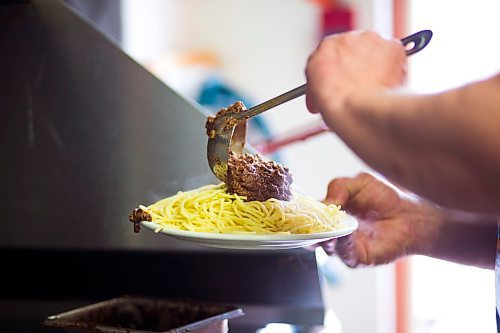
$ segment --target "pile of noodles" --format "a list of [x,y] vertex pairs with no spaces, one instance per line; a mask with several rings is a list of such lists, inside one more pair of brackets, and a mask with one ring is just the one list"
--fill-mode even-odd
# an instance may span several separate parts
[[160,232],[163,227],[198,232],[236,234],[246,233],[257,234],[281,233],[290,234],[304,234],[331,231],[342,227],[342,220],[346,213],[335,205],[326,205],[306,196],[296,193],[291,201],[281,201],[273,198],[263,202],[257,201],[245,201],[245,197],[228,193],[225,183],[217,185],[209,185],[189,191],[179,192],[175,195],[159,201],[147,207],[141,205],[140,208],[150,214],[153,222],[161,226],[155,232]]

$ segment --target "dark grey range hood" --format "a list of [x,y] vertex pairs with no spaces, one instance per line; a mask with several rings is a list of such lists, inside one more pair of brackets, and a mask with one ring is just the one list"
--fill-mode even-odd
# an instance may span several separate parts
[[188,244],[144,230],[137,236],[128,220],[129,211],[141,203],[147,204],[169,195],[216,181],[209,169],[206,159],[205,115],[200,107],[178,94],[149,73],[62,2],[49,0],[0,4],[0,197],[3,205],[0,211],[0,260],[2,267],[0,290],[0,323],[24,323],[39,323],[46,315],[63,311],[66,304],[83,304],[129,294],[148,296],[192,299],[241,305],[247,316],[234,321],[241,331],[251,331],[269,322],[283,322],[305,326],[322,325],[323,309],[314,253],[303,250],[260,252],[217,250]]

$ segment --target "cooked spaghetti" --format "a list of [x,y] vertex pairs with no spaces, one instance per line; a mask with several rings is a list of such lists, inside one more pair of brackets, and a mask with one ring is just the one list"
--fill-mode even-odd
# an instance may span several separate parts
[[278,233],[295,234],[301,234],[331,231],[342,227],[342,219],[345,214],[337,205],[326,205],[311,198],[295,193],[292,201],[282,201],[275,199],[269,199],[263,202],[257,201],[245,201],[246,197],[228,193],[225,183],[217,185],[209,185],[196,189],[178,193],[171,197],[159,201],[147,207],[141,205],[140,208],[152,216],[152,222],[162,226],[155,231],[160,232],[164,227],[197,232],[242,234],[243,233],[260,234]]

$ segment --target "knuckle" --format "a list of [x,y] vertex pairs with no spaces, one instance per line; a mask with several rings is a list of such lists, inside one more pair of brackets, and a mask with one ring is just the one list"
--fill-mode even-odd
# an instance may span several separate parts
[[358,180],[363,181],[369,181],[374,179],[374,176],[369,173],[365,172],[360,172],[354,177]]
[[317,52],[323,52],[328,49],[330,49],[335,42],[334,36],[326,36],[319,44],[317,50]]
[[339,187],[345,182],[345,178],[336,178],[332,180],[331,180],[328,185],[328,189],[331,190],[335,189],[335,188]]
[[357,268],[360,264],[357,258],[351,255],[339,255],[339,257],[344,263],[346,265],[351,268]]
[[361,32],[361,36],[368,39],[377,40],[381,39],[380,35],[379,34],[375,32],[370,30],[366,30]]

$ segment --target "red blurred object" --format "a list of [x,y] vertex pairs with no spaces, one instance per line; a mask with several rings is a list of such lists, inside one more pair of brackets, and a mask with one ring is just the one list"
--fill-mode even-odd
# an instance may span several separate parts
[[320,8],[321,12],[321,33],[322,37],[332,34],[353,30],[355,27],[355,14],[353,9],[348,5],[344,4],[340,1],[334,0],[310,0]]
[[298,133],[287,135],[281,137],[270,139],[263,143],[259,144],[255,146],[258,151],[262,154],[271,154],[283,147],[299,141],[303,141],[313,136],[329,131],[328,127],[324,123],[320,123],[320,124],[313,127],[305,130]]
[[408,14],[408,7],[407,0],[393,0],[393,31],[394,37],[401,38],[407,34],[406,24],[408,20],[407,16]]
[[336,7],[337,3],[337,0],[309,0],[314,3],[320,7],[324,10],[329,9]]
[[323,36],[329,35],[342,32],[348,31],[354,29],[354,11],[350,7],[346,6],[336,6],[328,9],[324,9],[322,15],[322,24],[321,31]]

